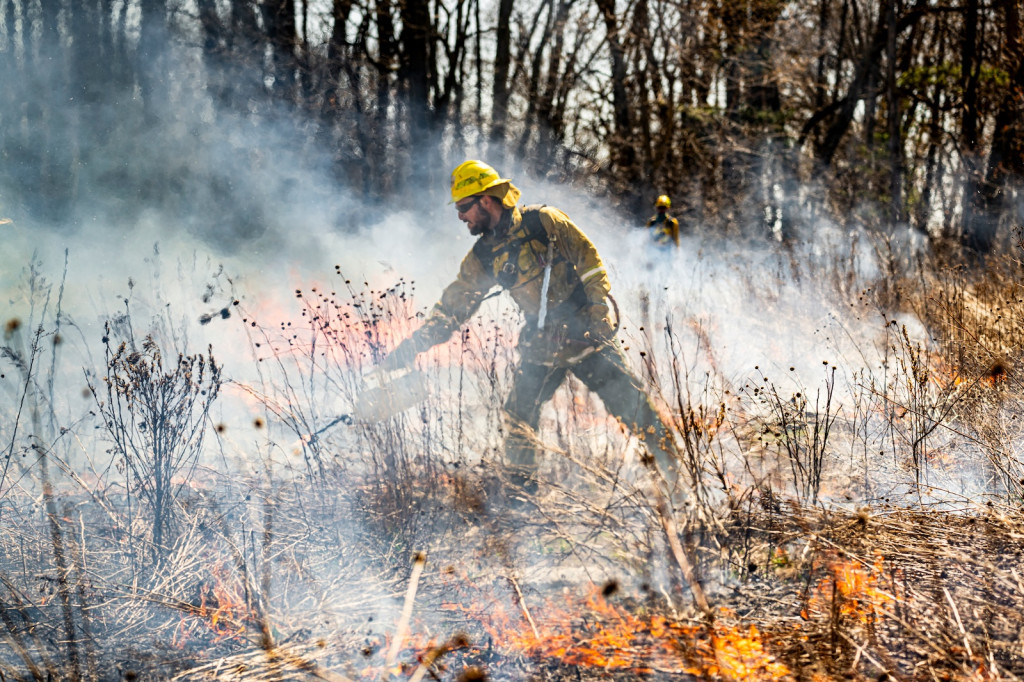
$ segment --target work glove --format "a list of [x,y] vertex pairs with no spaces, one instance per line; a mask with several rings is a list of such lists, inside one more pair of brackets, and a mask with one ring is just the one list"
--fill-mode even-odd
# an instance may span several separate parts
[[611,341],[615,333],[615,329],[609,317],[609,310],[607,305],[604,304],[590,305],[585,311],[587,318],[587,331],[585,335],[587,339],[596,345]]
[[598,349],[600,342],[592,338],[589,331],[577,336],[571,333],[567,325],[561,325],[543,331],[539,336],[540,347],[534,357],[537,364],[553,367],[570,367],[576,364]]

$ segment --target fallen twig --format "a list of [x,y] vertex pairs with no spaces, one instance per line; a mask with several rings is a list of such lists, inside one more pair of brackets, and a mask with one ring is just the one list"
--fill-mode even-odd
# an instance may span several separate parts
[[508,576],[508,580],[515,592],[518,603],[524,615],[527,620],[536,639],[540,641],[541,637],[534,621],[527,607],[518,583],[515,578],[515,576]]
[[419,581],[426,563],[426,555],[419,551],[414,558],[413,569],[402,612],[397,628],[385,661],[385,668],[382,674],[382,680],[388,680],[391,675],[391,671],[396,662],[398,653],[407,634]]

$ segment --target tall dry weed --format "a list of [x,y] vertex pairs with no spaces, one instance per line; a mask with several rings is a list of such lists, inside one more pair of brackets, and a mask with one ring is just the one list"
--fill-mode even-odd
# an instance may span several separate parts
[[[163,352],[152,335],[139,341],[132,335],[116,344],[109,322],[105,328],[105,372],[100,383],[89,377],[89,387],[105,430],[113,445],[111,453],[125,481],[129,544],[155,559],[164,555],[174,543],[181,519],[178,496],[193,476],[210,424],[210,410],[219,395],[224,379],[210,347],[206,354],[187,355],[182,352],[165,365]],[[145,534],[139,535],[134,530],[136,516],[145,520]]]

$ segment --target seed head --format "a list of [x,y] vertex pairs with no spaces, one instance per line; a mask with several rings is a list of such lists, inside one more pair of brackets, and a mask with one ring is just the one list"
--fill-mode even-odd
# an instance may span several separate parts
[[9,340],[13,335],[21,326],[21,322],[19,318],[10,318],[5,325],[4,336],[5,340]]

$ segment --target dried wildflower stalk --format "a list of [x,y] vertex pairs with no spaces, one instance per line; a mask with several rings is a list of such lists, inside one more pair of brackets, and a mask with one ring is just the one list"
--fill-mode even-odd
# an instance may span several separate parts
[[[191,476],[202,448],[210,409],[222,386],[221,368],[215,361],[210,347],[206,356],[178,354],[173,366],[166,368],[161,350],[152,336],[147,336],[138,349],[133,337],[114,348],[108,323],[105,338],[106,373],[101,387],[89,378],[89,388],[94,398],[107,433],[114,443],[113,453],[127,480],[129,529],[133,528],[132,514],[141,512],[149,525],[149,539],[155,556],[159,556],[173,544],[176,516],[175,505],[179,492]],[[130,529],[129,536],[131,542],[138,539]]]

